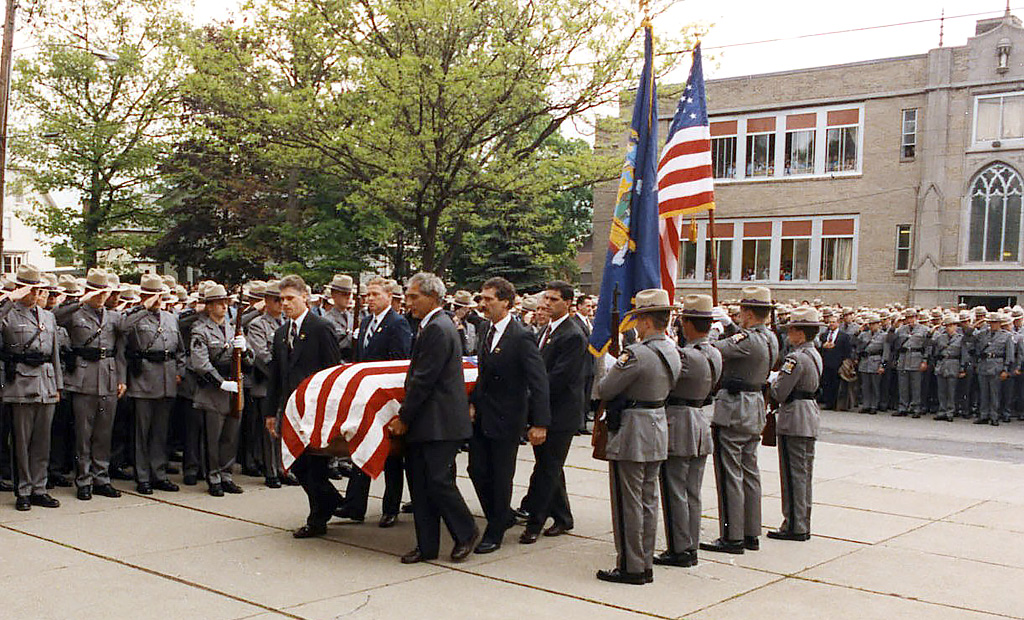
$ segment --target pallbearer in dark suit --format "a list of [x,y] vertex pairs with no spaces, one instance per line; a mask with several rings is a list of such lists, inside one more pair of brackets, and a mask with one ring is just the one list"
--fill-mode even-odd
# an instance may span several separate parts
[[528,513],[527,527],[518,541],[523,544],[532,544],[537,540],[549,516],[553,518],[553,525],[544,532],[546,536],[557,536],[573,528],[574,523],[565,486],[563,467],[574,435],[580,426],[583,410],[583,398],[584,366],[588,356],[586,337],[576,322],[570,318],[568,312],[574,296],[573,288],[567,282],[553,281],[547,285],[542,303],[543,313],[550,315],[550,321],[540,336],[539,345],[548,378],[551,421],[545,442],[534,447],[535,465],[531,478],[525,508]]
[[[278,284],[283,312],[290,319],[274,333],[272,364],[268,398],[274,405],[275,416],[269,416],[264,420],[268,431],[276,437],[278,433],[280,418],[289,397],[304,379],[318,371],[340,363],[340,352],[334,330],[327,321],[309,312],[306,305],[307,287],[299,276],[291,275],[283,278]],[[328,477],[328,456],[305,451],[295,462],[292,469],[307,495],[310,509],[306,524],[292,534],[297,538],[306,538],[326,534],[326,524],[342,499]]]
[[[391,295],[388,282],[381,277],[367,282],[366,307],[370,309],[371,315],[363,319],[355,342],[355,361],[363,362],[409,359],[412,336],[410,327],[405,318],[391,308]],[[401,456],[388,456],[384,469],[385,488],[380,527],[392,527],[396,521],[399,513],[403,490],[403,461]],[[349,480],[344,504],[335,512],[337,516],[358,521],[364,520],[366,513],[371,480],[368,475],[355,468]]]
[[403,564],[438,558],[440,542],[440,525],[442,518],[455,541],[451,557],[453,561],[461,561],[471,553],[479,533],[472,516],[455,483],[455,459],[460,445],[472,435],[461,355],[461,343],[453,321],[441,308],[446,286],[435,274],[419,273],[410,280],[406,300],[419,324],[405,385],[405,396],[398,415],[388,426],[393,435],[405,437],[410,487],[413,502],[417,547],[402,557]]
[[473,436],[470,442],[469,472],[488,523],[476,553],[490,553],[500,548],[503,536],[513,518],[510,507],[513,480],[520,437],[524,428],[529,424],[528,438],[534,446],[543,445],[550,420],[548,382],[545,367],[532,332],[509,314],[515,299],[515,287],[501,277],[489,279],[482,287],[482,303],[486,317],[491,321],[481,339],[478,350],[479,370],[477,382],[470,398],[470,415],[473,422]]

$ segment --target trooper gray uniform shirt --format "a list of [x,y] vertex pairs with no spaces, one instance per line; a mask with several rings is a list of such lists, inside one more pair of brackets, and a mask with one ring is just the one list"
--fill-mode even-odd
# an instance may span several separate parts
[[610,465],[610,476],[613,530],[618,558],[618,568],[622,571],[636,574],[652,569],[657,526],[658,476],[660,465],[668,456],[668,427],[664,406],[653,406],[663,402],[678,379],[681,365],[676,345],[664,335],[652,335],[642,342],[630,345],[616,363],[603,377],[598,388],[598,397],[610,401],[621,395],[631,402],[623,412],[620,429],[609,432],[606,452]]
[[[252,352],[254,369],[246,377],[253,376],[249,394],[258,402],[260,419],[275,415],[266,402],[268,391],[274,332],[284,323],[281,316],[275,318],[269,314],[263,313],[249,324],[247,336],[249,347]],[[281,455],[276,441],[264,428],[260,438],[260,443],[266,478],[280,477],[282,473]],[[328,318],[335,310],[327,313]]]
[[687,343],[679,349],[681,368],[679,378],[670,393],[666,409],[669,435],[668,458],[661,468],[662,500],[668,550],[672,554],[696,550],[699,542],[701,513],[701,487],[706,458],[711,452],[712,444],[709,420],[702,410],[703,405],[722,373],[722,354],[704,337]]
[[714,462],[719,506],[721,538],[734,543],[759,536],[761,525],[761,491],[760,476],[757,464],[757,452],[766,417],[766,410],[762,388],[778,356],[778,341],[765,325],[757,325],[714,343],[722,354],[723,360],[721,388],[716,395],[712,425],[712,434],[714,442]]
[[[342,311],[335,307],[333,307],[322,316],[329,322],[334,330],[339,343],[339,348],[343,351],[352,349],[353,319],[353,314],[350,310]],[[269,339],[272,341],[272,331]]]
[[998,422],[1002,405],[1002,385],[1004,381],[1000,376],[1002,372],[1012,373],[1015,362],[1015,348],[1012,336],[1008,331],[1002,329],[996,330],[989,329],[979,336],[977,370],[979,386],[979,400],[980,418]]
[[186,357],[176,317],[166,311],[153,312],[142,308],[124,316],[123,325],[126,337],[126,362],[130,371],[127,392],[128,397],[147,399],[174,398],[177,394],[177,377],[184,377]]
[[192,325],[188,362],[188,367],[198,378],[198,384],[193,399],[195,408],[227,415],[230,409],[230,401],[232,394],[220,389],[221,382],[230,379],[233,350],[232,343],[233,332],[226,319],[220,326],[204,314]]
[[810,532],[814,448],[820,425],[820,411],[815,396],[819,386],[822,369],[822,358],[812,342],[804,342],[787,356],[770,386],[771,396],[779,403],[777,424],[778,446],[782,492],[783,522],[780,531],[805,535]]
[[879,374],[879,370],[884,368],[884,357],[888,335],[886,331],[880,328],[874,334],[868,329],[861,332],[857,337],[856,348],[859,360],[858,371],[861,375],[861,381],[862,411],[871,412],[877,411],[881,397],[882,375]]
[[937,394],[939,402],[939,417],[952,420],[956,404],[956,392],[960,373],[966,372],[970,362],[970,357],[968,348],[964,346],[964,337],[962,333],[956,332],[951,334],[943,330],[932,339],[932,362],[936,379]]

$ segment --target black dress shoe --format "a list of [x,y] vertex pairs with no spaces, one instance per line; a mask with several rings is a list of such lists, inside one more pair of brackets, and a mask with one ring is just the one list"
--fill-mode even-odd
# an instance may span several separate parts
[[474,532],[468,540],[457,543],[453,548],[450,558],[454,562],[461,562],[467,558],[476,546],[476,542],[479,537],[479,530],[474,527]]
[[292,486],[300,486],[300,483],[294,475],[289,473],[283,476],[281,480],[283,485]]
[[953,418],[949,416],[941,414],[934,417],[934,420],[939,421],[945,421],[952,422]]
[[913,413],[910,417],[914,418],[912,419],[917,419],[921,418],[921,414],[917,413]]
[[388,528],[392,527],[396,524],[398,519],[398,515],[390,514],[382,514],[378,523],[379,528]]
[[123,480],[133,480],[134,478],[130,472],[127,467],[122,466],[120,467],[110,467],[109,474],[112,479]]
[[413,503],[410,501],[402,504],[400,512],[404,514],[409,514],[413,513]]
[[137,483],[137,487],[136,489],[139,494],[148,495],[153,495],[153,489],[152,485],[148,482]]
[[77,499],[87,501],[92,499],[92,489],[91,485],[86,485],[77,488]]
[[269,488],[276,489],[282,487],[281,482],[279,478],[275,477],[265,479],[265,485]]
[[215,483],[209,485],[208,491],[209,495],[216,497],[224,497],[224,489],[220,483]]
[[16,500],[16,510],[21,511],[27,511],[31,510],[32,503],[29,497],[25,496],[18,496]]
[[987,424],[989,420],[981,418],[979,418],[974,420],[973,424]]
[[474,553],[479,554],[486,554],[494,552],[501,548],[501,542],[483,540],[474,548]]
[[339,518],[348,519],[357,522],[362,522],[366,519],[364,514],[359,514],[356,510],[345,504],[343,504],[334,510],[333,515]]
[[221,486],[225,493],[236,494],[242,494],[244,490],[231,480],[226,480],[221,482]]
[[731,541],[720,538],[710,543],[701,542],[699,546],[701,550],[739,555],[744,553],[744,541]]
[[54,480],[55,486],[59,488],[69,488],[73,486],[73,482],[67,476],[61,475],[55,475]]
[[775,530],[767,532],[767,537],[775,540],[798,541],[808,541],[811,536],[809,533],[800,534],[782,530]]
[[544,530],[543,535],[547,537],[556,537],[567,533],[572,529],[558,523],[556,523]]
[[746,536],[744,538],[743,545],[746,550],[755,551],[759,551],[759,542],[758,537]]
[[293,537],[299,539],[309,538],[322,536],[326,534],[326,525],[312,525],[306,524],[292,533]]
[[522,532],[519,538],[519,544],[532,544],[537,542],[539,536],[539,532],[530,530],[529,528]]
[[60,502],[48,494],[45,493],[41,494],[32,494],[30,497],[31,504],[34,505],[49,508],[55,508],[60,506]]
[[168,480],[158,480],[152,485],[155,490],[170,492],[178,492],[179,490],[178,485]]
[[654,564],[659,565],[681,567],[691,567],[697,565],[698,561],[695,549],[678,553],[672,553],[667,551],[655,556],[653,560]]
[[529,519],[530,515],[528,511],[521,509],[512,509],[512,515],[518,522],[522,524],[526,523]]
[[194,486],[197,484],[198,480],[197,476],[193,474],[186,474],[183,478],[183,484],[187,486]]
[[644,576],[644,583],[646,584],[653,583],[654,579],[654,574],[653,569],[645,569],[643,574]]
[[5,480],[0,480],[0,492],[13,492],[15,489],[13,483]]
[[999,421],[996,419],[992,419],[990,422],[991,426],[999,426]]
[[93,490],[93,494],[111,498],[118,498],[122,496],[121,492],[109,484],[96,485]]
[[425,561],[438,559],[435,557],[427,557],[422,554],[418,548],[417,548],[401,556],[401,563],[406,564],[413,564]]
[[[598,570],[596,574],[597,579],[608,582],[636,585],[643,585],[647,583],[644,572],[636,573],[632,573],[621,571],[617,568],[610,570]],[[653,574],[651,579],[653,582]]]

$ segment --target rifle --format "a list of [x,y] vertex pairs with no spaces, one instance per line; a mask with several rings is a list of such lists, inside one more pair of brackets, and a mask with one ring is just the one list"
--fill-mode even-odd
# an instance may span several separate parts
[[359,289],[360,285],[359,275],[357,272],[357,276],[353,278],[354,282],[354,293],[355,300],[353,312],[353,323],[350,330],[353,334],[357,338],[360,325],[362,305],[360,293]]
[[[772,399],[769,385],[766,383],[762,388],[763,397],[766,404],[767,409],[765,425],[762,430],[761,445],[771,447],[777,445],[776,418],[776,414],[779,404]],[[777,322],[776,305],[771,305],[771,332],[773,337],[776,338],[781,354],[781,340],[780,333],[776,331],[778,327]],[[778,359],[775,360],[771,370],[778,370],[781,366],[782,357],[780,354]]]
[[[594,420],[594,427],[592,433],[593,458],[601,460],[607,460],[606,449],[608,438],[608,430],[606,410],[608,404],[606,400],[601,400],[595,413]],[[614,288],[610,316],[610,340],[608,352],[614,357],[618,357],[621,352],[619,337],[619,332],[621,320],[619,309],[620,292],[617,283]]]
[[[242,350],[236,347],[233,351],[232,358],[232,380],[237,382],[238,391],[231,395],[231,401],[230,416],[234,418],[240,418],[244,407],[244,400],[243,387],[244,377],[242,367]],[[242,317],[244,310],[240,299],[239,305],[236,311],[235,324],[235,338],[243,335]]]

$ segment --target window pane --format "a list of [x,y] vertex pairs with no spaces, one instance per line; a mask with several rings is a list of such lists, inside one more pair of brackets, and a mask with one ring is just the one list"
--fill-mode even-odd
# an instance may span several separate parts
[[897,239],[896,246],[897,250],[896,259],[896,270],[901,271],[909,270],[911,239],[910,232],[912,228],[908,225],[900,225],[897,230]]
[[[720,280],[732,279],[732,240],[716,240],[717,258],[719,268],[719,272],[718,276]],[[712,269],[711,246],[710,241],[706,241],[705,278],[709,282],[712,278]]]
[[809,174],[814,172],[814,143],[815,131],[811,130],[786,132],[785,174]]
[[852,238],[827,238],[822,240],[821,271],[821,280],[850,280],[852,276]]
[[1006,202],[1005,232],[1004,236],[1002,261],[1016,262],[1018,259],[1018,252],[1020,232],[1021,214],[1021,194],[1012,194],[1007,197]]
[[779,277],[781,281],[806,280],[808,277],[809,239],[782,239],[781,244]]
[[679,277],[685,280],[696,280],[696,270],[697,248],[697,244],[684,239],[681,243],[680,252]]
[[757,134],[747,136],[746,173],[748,177],[774,176],[775,134]]
[[1003,227],[1003,202],[1004,198],[1001,196],[989,196],[986,223],[985,248],[984,261],[999,261],[1001,256],[1001,246]]
[[986,199],[984,194],[979,193],[975,193],[972,197],[970,217],[969,235],[968,256],[969,261],[983,261],[985,222],[985,209]]
[[1001,138],[1006,139],[1020,138],[1024,137],[1024,96],[1003,97],[1002,112],[1002,127]]
[[714,177],[718,179],[731,178],[735,178],[736,154],[736,143],[737,137],[714,138],[712,141],[712,153]]
[[849,171],[856,170],[857,160],[857,139],[858,129],[854,127],[843,128],[845,143],[844,142],[843,165],[843,171]]
[[978,112],[976,131],[976,140],[978,141],[998,139],[999,135],[1000,113],[1000,97],[978,99]]
[[770,257],[771,239],[748,239],[743,241],[742,271],[741,276],[743,280],[767,280],[770,276]]
[[830,172],[841,171],[856,171],[857,159],[857,127],[842,127],[827,130],[826,171]]

